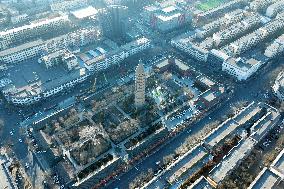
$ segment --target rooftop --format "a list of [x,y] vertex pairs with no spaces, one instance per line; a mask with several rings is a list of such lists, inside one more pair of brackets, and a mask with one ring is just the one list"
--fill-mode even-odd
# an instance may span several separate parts
[[207,154],[207,152],[205,150],[202,146],[198,146],[196,147],[190,151],[190,156],[186,158],[187,160],[187,162],[180,168],[173,173],[169,178],[169,182],[173,183],[176,179],[177,179],[184,173],[199,161],[204,158]]
[[275,168],[283,173],[281,174],[284,174],[284,148],[283,148],[279,155],[278,155],[272,164],[273,168]]
[[253,58],[248,59],[242,58],[236,58],[232,57],[230,58],[226,61],[226,62],[230,64],[240,68],[241,69],[245,71],[250,69],[251,68],[255,65],[259,64],[261,62]]
[[213,147],[226,137],[228,135],[232,132],[237,128],[238,128],[239,124],[232,120],[228,120],[222,124],[216,129],[207,137],[206,136],[205,142],[211,146]]
[[76,69],[72,71],[68,71],[61,65],[51,68],[47,70],[44,66],[39,64],[36,60],[31,60],[24,62],[19,65],[15,65],[14,69],[8,71],[9,78],[13,83],[6,87],[6,91],[9,91],[11,95],[24,98],[25,97],[37,95],[45,91],[47,91],[62,84],[87,74],[84,68]]
[[220,183],[230,172],[231,171],[245,158],[252,149],[257,142],[253,139],[252,138],[248,138],[248,139],[243,140],[235,147],[231,150],[230,154],[225,157],[222,162],[217,165],[210,173],[210,178],[212,178],[216,183]]
[[98,12],[99,11],[95,8],[91,6],[89,6],[87,7],[82,9],[76,10],[70,13],[72,14],[72,15],[78,19],[82,19],[96,15]]
[[5,161],[5,159],[1,157],[0,158],[0,187],[3,188],[8,188],[6,189],[14,188],[13,184],[10,179],[7,171],[4,165]]
[[194,182],[188,189],[213,189],[213,188],[208,181],[204,176],[202,176]]
[[15,47],[1,51],[0,52],[0,57],[6,56],[8,55],[17,53],[22,51],[28,49],[41,45],[45,44],[44,43],[44,41],[40,39],[38,40],[29,42]]
[[251,184],[249,187],[249,189],[254,189],[267,188],[271,188],[280,180],[279,176],[278,176],[269,169],[265,167],[260,173],[257,177]]
[[62,16],[61,16],[50,19],[50,18],[47,19],[39,22],[28,24],[30,25],[26,25],[19,27],[15,28],[5,31],[0,32],[0,36],[7,35],[21,31],[24,31],[25,30],[34,28],[40,26],[53,23],[53,22],[62,21],[69,21],[68,16],[66,15]]

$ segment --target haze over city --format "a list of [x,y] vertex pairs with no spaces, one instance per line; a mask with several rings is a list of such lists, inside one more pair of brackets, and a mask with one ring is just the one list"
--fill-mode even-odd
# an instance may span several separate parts
[[0,189],[284,189],[284,0],[0,0]]

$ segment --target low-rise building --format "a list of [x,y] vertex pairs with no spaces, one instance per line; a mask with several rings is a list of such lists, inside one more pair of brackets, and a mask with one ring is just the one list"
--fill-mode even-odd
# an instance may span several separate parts
[[55,1],[50,4],[51,10],[54,12],[63,12],[76,9],[83,7],[88,5],[88,0],[65,0],[61,1]]
[[276,39],[275,39],[273,43],[266,48],[264,55],[269,58],[274,58],[284,53],[284,34],[282,35]]
[[[63,58],[56,58],[53,60],[47,60],[47,64],[49,69],[47,69],[46,65],[37,64],[34,60],[30,62],[26,62],[15,67],[14,74],[11,74],[10,78],[12,82],[4,87],[2,92],[8,102],[10,102],[16,105],[29,105],[42,100],[59,93],[76,85],[86,80],[90,74],[87,71],[83,66],[80,67],[76,56],[70,52],[66,52],[61,55]],[[20,73],[16,73],[20,66],[21,70]],[[59,65],[55,67],[55,65]]]
[[[243,139],[239,142],[237,146],[230,150],[229,154],[224,157],[221,163],[220,163],[215,167],[212,170],[209,174],[209,176],[215,186],[216,186],[223,181],[225,177],[233,171],[251,152],[258,142],[262,140],[267,133],[279,122],[280,116],[279,112],[274,108],[268,105],[262,103],[258,103],[253,106],[256,110],[263,108],[266,108],[267,113],[258,119],[254,123],[250,121],[251,129],[251,135],[247,138]],[[242,117],[243,122],[247,122],[247,117]],[[249,116],[252,112],[248,112]],[[239,124],[242,122],[239,120]],[[243,112],[246,113],[247,111]]]
[[200,178],[196,180],[193,184],[188,187],[188,189],[213,189],[213,188],[210,183],[210,181],[209,181],[203,176],[200,177]]
[[88,7],[77,10],[71,12],[71,16],[74,20],[79,21],[83,21],[87,19],[89,19],[96,16],[98,14],[98,10],[95,8],[91,6],[88,6]]
[[36,22],[30,24],[15,28],[5,31],[0,32],[0,49],[4,49],[9,48],[10,45],[14,43],[19,44],[19,42],[25,42],[26,39],[30,39],[39,36],[41,37],[41,35],[46,34],[52,29],[60,28],[62,26],[70,24],[70,21],[66,15],[65,15],[53,18],[47,18],[47,19]]
[[284,2],[283,0],[279,0],[281,1],[278,1],[268,7],[266,11],[266,15],[269,17],[274,17],[280,12],[284,10]]
[[119,63],[125,59],[144,50],[149,49],[151,46],[151,42],[148,38],[143,37],[136,40],[126,44],[120,47],[109,51],[105,51],[105,50],[101,48],[97,48],[95,52],[91,54],[92,58],[84,62],[86,68],[90,71],[99,71],[107,68],[111,66]]
[[8,167],[8,166],[10,163],[6,156],[2,156],[1,154],[0,159],[0,187],[4,189],[16,189],[18,188],[16,184],[12,178],[12,176]]
[[265,167],[258,175],[248,188],[249,189],[269,188],[283,188],[284,186],[284,148],[272,163],[270,167]]
[[0,61],[4,63],[11,64],[20,62],[36,56],[41,54],[45,49],[45,44],[43,40],[39,39],[39,40],[34,41],[23,44],[24,45],[17,46],[13,48],[7,49],[0,52]]
[[234,58],[232,57],[227,60],[223,62],[222,67],[222,71],[224,71],[233,76],[239,81],[246,80],[256,72],[264,63],[263,61],[257,60],[253,58],[248,59],[240,58]]
[[284,74],[282,71],[277,77],[274,84],[272,88],[274,93],[280,100],[284,100]]
[[12,16],[11,19],[12,24],[17,24],[21,22],[27,21],[28,19],[28,15],[26,14],[22,14],[20,15]]

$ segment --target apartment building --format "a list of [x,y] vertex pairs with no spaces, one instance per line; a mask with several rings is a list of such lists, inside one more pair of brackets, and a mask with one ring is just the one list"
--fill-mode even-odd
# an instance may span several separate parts
[[54,12],[63,12],[76,9],[83,7],[88,5],[88,0],[65,0],[61,1],[57,1],[50,4],[51,10]]
[[237,58],[232,57],[227,60],[223,62],[222,66],[222,70],[230,75],[234,76],[238,81],[246,80],[258,70],[264,63],[263,61],[257,60],[253,58],[248,59],[242,58],[241,57]]
[[266,11],[266,16],[271,17],[271,18],[276,16],[279,13],[283,11],[284,11],[284,2],[283,0],[279,0],[281,1],[276,2],[268,7]]
[[280,100],[284,100],[284,74],[282,71],[277,77],[273,86],[272,87],[274,93]]
[[195,19],[197,23],[200,22],[205,22],[205,23],[209,21],[213,20],[217,17],[221,16],[235,9],[240,8],[241,8],[247,5],[248,2],[245,0],[232,0],[234,1],[229,1],[229,2],[217,7],[205,12],[200,13],[195,16]]
[[0,52],[0,60],[1,62],[9,64],[18,63],[20,62],[36,56],[46,50],[44,41],[40,40],[36,40],[36,41],[29,42],[19,46],[1,51]]
[[237,55],[239,55],[243,53],[248,50],[249,50],[265,40],[269,37],[272,36],[280,31],[284,29],[284,17],[279,17],[275,19],[274,19],[270,22],[264,26],[249,34],[243,37],[232,43],[228,46],[229,51],[231,51],[230,54]]
[[69,20],[67,15],[63,15],[65,16],[61,16],[53,18],[48,18],[48,19],[27,25],[15,28],[5,31],[0,32],[0,49],[4,49],[9,48],[10,45],[14,43],[25,42],[25,40],[33,38],[47,33],[50,32],[50,29],[54,29],[59,28],[63,25],[70,24],[70,20]]
[[80,47],[96,41],[98,41],[101,39],[102,35],[102,31],[100,27],[92,26],[94,27],[85,28],[78,30],[74,32],[71,32],[67,34],[56,37],[45,41],[46,45],[47,51],[52,52],[63,48],[67,48],[69,46],[73,46]]
[[259,15],[252,15],[247,18],[237,23],[230,26],[226,29],[213,34],[213,38],[215,46],[215,47],[219,47],[227,44],[234,41],[235,40],[247,33],[253,30],[258,28],[262,23],[261,19],[263,18]]
[[247,13],[246,11],[239,9],[238,9],[228,13],[227,13],[223,16],[222,17],[217,19],[214,21],[207,24],[196,30],[196,36],[200,39],[204,39],[221,30],[226,27],[239,22],[245,18]]
[[234,33],[230,31],[222,30],[225,28],[233,24],[239,23],[248,16],[247,15],[246,11],[238,9],[226,14],[222,17],[210,23],[205,25],[199,29],[191,33],[184,34],[176,38],[171,41],[172,46],[176,47],[176,48],[189,54],[193,58],[199,61],[206,62],[209,53],[216,45],[220,46],[230,42],[233,39],[238,36],[242,32]]
[[259,11],[266,10],[268,6],[275,2],[277,2],[277,0],[254,0],[250,2],[250,9],[252,9],[254,11]]
[[284,53],[284,34],[282,35],[276,39],[275,39],[273,43],[266,48],[264,55],[269,58],[274,58]]
[[96,50],[97,54],[93,53],[93,57],[90,59],[84,62],[86,68],[90,71],[99,71],[107,68],[111,66],[112,65],[120,63],[122,61],[127,58],[144,50],[151,48],[151,42],[148,38],[143,37],[136,40],[126,44],[118,48],[114,49],[110,51],[105,51],[105,50],[101,48],[97,48]]
[[284,187],[284,149],[283,149],[269,167],[266,167],[262,169],[262,170],[248,188],[249,189],[269,188],[279,188],[279,189]]
[[61,63],[62,61],[62,57],[65,51],[63,50],[59,50],[48,54],[41,57],[38,61],[40,64],[43,63],[47,69],[48,69],[52,67]]

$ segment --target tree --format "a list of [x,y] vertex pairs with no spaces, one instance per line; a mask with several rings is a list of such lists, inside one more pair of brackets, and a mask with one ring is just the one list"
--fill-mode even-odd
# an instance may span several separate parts
[[174,158],[174,154],[170,154],[168,155],[163,157],[163,165],[167,165],[172,162]]

